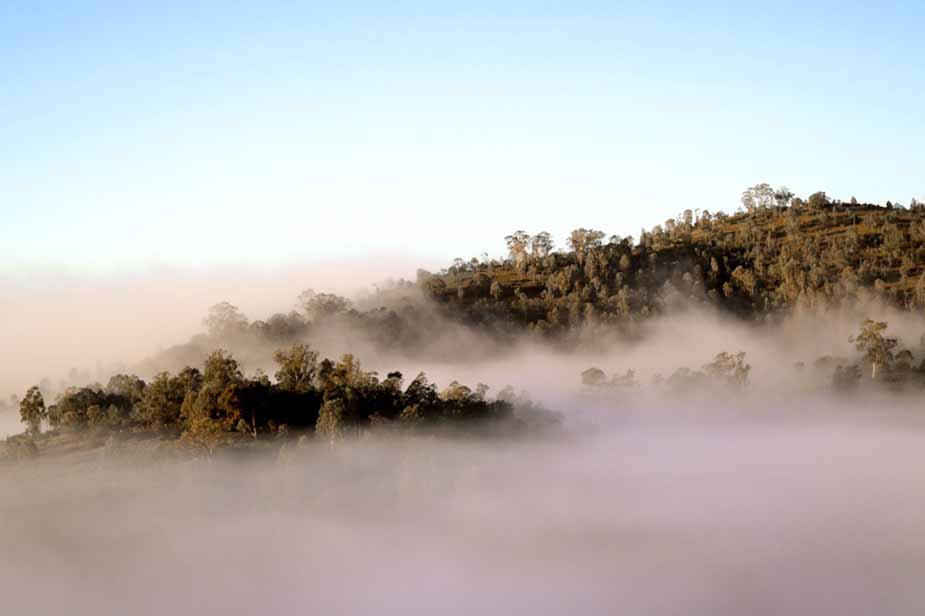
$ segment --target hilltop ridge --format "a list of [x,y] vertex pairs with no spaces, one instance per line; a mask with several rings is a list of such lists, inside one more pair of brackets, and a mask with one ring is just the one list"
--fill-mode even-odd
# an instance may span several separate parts
[[821,314],[836,308],[880,301],[905,311],[925,308],[925,206],[913,200],[909,208],[830,200],[822,191],[800,200],[784,189],[774,190],[764,183],[743,192],[743,209],[733,215],[686,210],[677,217],[640,234],[639,238],[611,236],[593,229],[575,229],[567,240],[568,251],[553,252],[550,234],[518,231],[506,238],[509,254],[504,260],[457,260],[452,267],[433,275],[422,273],[418,279],[430,296],[455,315],[470,323],[508,323],[548,335],[596,325],[623,325],[686,304],[707,304],[747,320],[774,320],[798,309]]

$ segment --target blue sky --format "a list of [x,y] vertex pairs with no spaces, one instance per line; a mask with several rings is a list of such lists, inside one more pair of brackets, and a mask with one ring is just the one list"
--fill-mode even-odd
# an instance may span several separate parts
[[741,190],[760,181],[786,185],[799,194],[825,190],[835,197],[879,201],[925,198],[925,5],[913,3],[723,3],[496,3],[226,3],[6,2],[0,12],[0,271],[19,273],[59,268],[88,273],[145,267],[300,262],[399,254],[431,263],[503,250],[503,236],[516,228],[550,231],[560,240],[579,225],[633,236],[687,208],[734,210]]

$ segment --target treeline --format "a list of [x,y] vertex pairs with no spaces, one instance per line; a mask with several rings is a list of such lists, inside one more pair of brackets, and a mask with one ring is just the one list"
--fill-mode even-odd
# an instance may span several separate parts
[[420,282],[432,297],[469,323],[506,323],[548,336],[603,327],[631,329],[634,322],[676,307],[694,304],[710,305],[748,320],[777,320],[797,309],[820,314],[842,307],[861,306],[875,299],[904,310],[925,308],[925,207],[913,200],[908,209],[888,202],[886,206],[836,201],[819,192],[804,200],[764,184],[745,190],[742,210],[734,215],[689,209],[650,230],[643,229],[638,238],[613,236],[591,228],[572,231],[565,251],[556,251],[549,233],[530,234],[520,230],[507,237],[507,258],[460,260],[439,274],[422,276]]
[[[867,319],[861,323],[858,333],[849,339],[859,354],[853,358],[837,357],[826,355],[818,358],[808,366],[803,362],[794,363],[791,380],[796,390],[819,386],[839,392],[852,392],[862,386],[890,392],[925,390],[925,335],[921,338],[915,353],[895,337],[887,335],[888,323]],[[697,369],[679,367],[666,378],[660,374],[654,374],[650,385],[655,389],[675,393],[724,390],[730,393],[741,392],[749,386],[751,369],[744,352],[733,353],[721,352],[710,362]],[[581,385],[593,390],[626,393],[643,388],[633,369],[608,375],[597,366],[581,372]]]
[[356,357],[345,354],[339,361],[319,360],[317,353],[304,345],[298,344],[275,353],[277,368],[274,380],[261,373],[247,378],[236,360],[222,350],[211,353],[201,369],[188,367],[175,374],[163,372],[146,382],[134,375],[114,375],[105,386],[69,387],[47,408],[40,387],[30,387],[20,403],[20,414],[30,433],[38,435],[45,421],[54,430],[85,430],[95,428],[110,430],[155,431],[165,436],[176,437],[210,448],[244,440],[315,433],[332,442],[376,427],[383,429],[439,429],[507,422],[512,426],[522,426],[528,417],[553,417],[507,387],[494,399],[487,397],[487,386],[480,385],[474,390],[455,381],[441,391],[421,372],[406,385],[400,372],[392,372],[382,379],[375,373],[362,370]]
[[[228,302],[221,302],[211,307],[203,320],[205,331],[182,344],[171,346],[133,367],[132,372],[151,374],[181,366],[202,364],[214,349],[230,349],[242,364],[249,367],[267,366],[272,363],[272,355],[276,349],[298,343],[308,344],[313,347],[357,348],[384,351],[412,359],[425,359],[457,357],[464,351],[458,341],[463,340],[482,350],[488,345],[503,343],[505,332],[475,331],[448,317],[447,312],[426,297],[418,286],[408,281],[400,280],[379,287],[357,302],[331,293],[319,293],[309,289],[299,295],[296,302],[297,308],[286,313],[277,313],[263,319],[251,320],[236,306]],[[73,370],[66,384],[76,384],[90,381],[89,375]],[[53,385],[49,380],[43,389],[51,389]]]
[[330,293],[319,293],[309,289],[301,292],[296,300],[297,310],[274,314],[265,319],[250,320],[235,306],[227,302],[214,305],[203,320],[208,338],[238,343],[259,342],[278,345],[306,339],[330,329],[354,331],[381,346],[413,347],[419,345],[427,334],[438,327],[438,318],[419,303],[412,301],[415,289],[413,283],[400,280],[367,297],[364,303],[372,305],[366,308],[356,306],[350,299]]
[[214,348],[231,349],[245,366],[268,366],[273,349],[299,342],[320,346],[349,338],[351,348],[371,348],[426,359],[459,349],[458,340],[480,339],[501,348],[525,331],[550,341],[580,343],[602,339],[599,332],[641,333],[640,321],[692,305],[709,306],[750,321],[778,322],[796,310],[821,315],[837,310],[867,312],[866,305],[878,301],[907,311],[925,308],[925,208],[914,200],[908,208],[832,200],[820,191],[804,199],[762,183],[743,192],[741,211],[732,215],[689,209],[633,238],[608,235],[596,229],[577,229],[568,236],[564,250],[558,250],[550,234],[518,231],[505,238],[509,254],[503,259],[458,259],[451,267],[434,275],[420,269],[416,283],[403,280],[380,286],[358,303],[336,295],[306,290],[298,297],[295,310],[252,321],[227,301],[214,305],[204,320],[207,333],[163,352],[131,370],[144,374],[202,363]]
[[[658,373],[653,377],[652,385],[676,393],[689,392],[694,390],[723,388],[732,391],[743,391],[748,384],[751,366],[745,362],[745,352],[734,353],[721,352],[714,357],[713,361],[704,365],[699,371],[684,367],[677,368],[667,379]],[[636,390],[641,387],[634,370],[630,369],[622,374],[614,374],[609,379],[604,371],[596,367],[592,367],[581,373],[581,381],[584,386],[597,389],[624,392]]]

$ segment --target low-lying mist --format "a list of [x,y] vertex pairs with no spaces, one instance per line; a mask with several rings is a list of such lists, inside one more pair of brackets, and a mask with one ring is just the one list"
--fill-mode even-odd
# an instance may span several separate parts
[[[231,352],[247,374],[275,372],[274,351],[301,341],[333,360],[348,352],[357,356],[364,368],[384,374],[397,369],[410,377],[422,370],[442,386],[454,380],[472,384],[483,381],[496,391],[508,383],[553,404],[560,392],[574,389],[581,371],[596,365],[609,373],[633,370],[642,383],[685,366],[697,369],[720,351],[746,352],[752,387],[791,389],[794,363],[810,364],[824,355],[853,361],[860,356],[849,342],[863,317],[886,319],[892,334],[914,349],[917,362],[925,356],[920,340],[925,328],[921,316],[868,303],[861,312],[848,310],[817,315],[793,315],[782,324],[764,325],[737,319],[712,308],[678,305],[665,315],[633,321],[633,335],[601,324],[579,334],[578,343],[564,347],[514,329],[505,336],[449,318],[415,288],[403,288],[400,293],[380,295],[374,285],[390,272],[412,276],[408,260],[382,259],[373,266],[345,263],[305,268],[290,267],[263,271],[249,269],[202,272],[155,272],[132,279],[102,278],[94,283],[85,279],[0,281],[0,308],[10,317],[0,322],[0,401],[42,382],[49,404],[67,385],[105,384],[114,373],[133,373],[147,380],[164,369],[175,373],[187,366],[200,366],[210,351],[221,348]],[[300,291],[309,287],[350,296],[366,320],[337,316],[319,323],[308,321],[305,333],[253,336],[253,325],[264,322],[275,328],[272,316],[291,318]],[[204,319],[212,305],[228,299],[251,321],[244,335],[205,335]],[[379,305],[402,315],[398,320],[375,316]]]
[[19,414],[16,409],[3,409],[0,413],[0,439],[4,439],[9,436],[22,432],[24,427],[21,422]]
[[62,379],[69,380],[72,371],[82,374],[83,380],[104,382],[115,372],[126,369],[203,331],[203,319],[212,305],[227,299],[253,318],[263,318],[275,312],[287,312],[295,307],[296,296],[303,289],[311,287],[349,296],[391,276],[414,277],[415,265],[407,258],[385,257],[305,266],[289,265],[275,268],[229,267],[195,270],[158,269],[91,276],[55,271],[18,277],[0,276],[0,396],[18,394],[47,377],[56,388]]
[[50,459],[0,470],[0,586],[6,614],[99,614],[412,613],[726,615],[753,614],[920,614],[925,605],[925,495],[922,491],[925,426],[913,403],[901,403],[871,413],[872,405],[809,397],[783,407],[768,401],[725,405],[651,399],[622,409],[573,400],[560,433],[533,438],[493,439],[370,436],[329,448],[327,444],[289,445],[277,455],[257,460],[226,456],[182,462],[150,455],[141,462],[117,444],[67,462]]
[[[422,369],[442,387],[453,381],[519,389],[561,416],[559,427],[532,435],[436,436],[374,429],[332,445],[317,436],[295,440],[263,433],[264,448],[184,457],[166,441],[147,448],[133,446],[119,430],[100,437],[105,446],[69,446],[66,434],[55,453],[0,465],[0,595],[9,614],[102,614],[413,613],[725,615],[799,613],[920,614],[925,605],[920,579],[925,569],[924,417],[913,385],[899,392],[864,383],[841,395],[831,387],[831,364],[814,372],[813,361],[825,355],[863,362],[848,338],[857,332],[859,315],[797,316],[774,328],[752,325],[708,311],[690,309],[642,322],[632,340],[600,328],[590,344],[561,348],[524,334],[500,342],[423,311],[441,331],[412,350],[385,347],[332,321],[309,341],[326,356],[357,352],[365,370],[400,370],[409,378]],[[651,384],[684,366],[697,370],[721,351],[743,352],[750,367],[747,387],[682,390]],[[161,321],[149,320],[150,331],[132,340],[142,321],[127,318],[120,327],[100,313],[97,328],[127,345],[181,343],[200,328],[201,312],[180,319],[191,331],[159,329]],[[4,358],[34,381],[67,327],[61,324],[33,354]],[[891,331],[922,360],[919,317],[883,312],[869,316],[889,319]],[[249,374],[260,368],[272,375],[272,343],[231,348]],[[582,387],[582,372],[593,366],[613,375],[633,370],[633,387]],[[93,328],[76,328],[69,346],[95,354]],[[207,305],[220,298],[172,303],[163,297],[165,323],[191,305]],[[23,429],[9,404],[0,417],[0,436]],[[190,347],[196,354],[228,340],[200,338]],[[123,358],[129,367],[145,365],[137,355]],[[286,308],[276,298],[262,314]]]

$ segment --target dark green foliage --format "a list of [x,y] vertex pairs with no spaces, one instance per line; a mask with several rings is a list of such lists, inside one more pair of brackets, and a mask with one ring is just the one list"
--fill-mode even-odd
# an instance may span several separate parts
[[118,387],[111,389],[97,386],[75,387],[67,389],[49,409],[48,418],[52,427],[62,427],[70,429],[81,429],[91,426],[101,426],[114,429],[131,427],[140,419],[134,411],[141,400],[139,392],[143,392],[144,384],[134,376],[118,375],[127,379],[137,380],[141,390],[121,391]]
[[[209,448],[243,438],[258,439],[265,434],[280,434],[291,430],[316,431],[332,441],[362,432],[371,426],[418,427],[464,424],[509,418],[513,407],[509,401],[485,399],[486,386],[479,386],[475,392],[455,382],[440,394],[421,372],[404,390],[402,373],[391,372],[381,381],[376,374],[363,371],[355,357],[345,354],[338,363],[327,359],[317,362],[317,354],[301,344],[275,353],[278,367],[275,384],[262,374],[250,379],[244,376],[236,360],[224,351],[214,351],[205,361],[202,371],[187,367],[178,374],[158,373],[148,384],[133,375],[115,375],[105,387],[91,386],[67,389],[47,414],[54,427],[78,430],[94,427],[115,430],[153,430],[166,434],[182,434],[191,441]],[[23,402],[24,421],[28,415],[35,432],[45,414],[39,388],[31,388]]]
[[164,428],[175,425],[179,422],[183,403],[187,396],[195,396],[201,387],[202,377],[197,369],[187,367],[174,377],[165,372],[159,373],[145,389],[139,403],[140,417],[143,422],[154,428]]
[[39,434],[42,421],[47,417],[47,413],[43,397],[41,392],[37,386],[32,386],[26,393],[23,399],[20,403],[20,413],[22,422],[28,426],[28,432],[34,435]]
[[318,354],[302,344],[297,344],[286,350],[278,350],[273,357],[279,366],[275,376],[280,389],[290,392],[306,392],[311,390],[313,386],[317,369],[317,362]]
[[209,441],[221,434],[234,430],[243,418],[241,393],[245,383],[242,373],[236,361],[222,350],[214,352],[208,357],[204,366],[201,386],[195,393],[186,397],[181,408],[181,414],[186,432],[198,439]]

